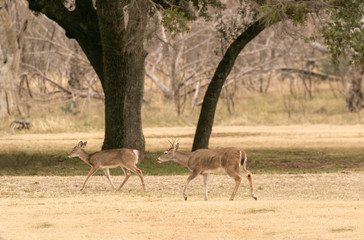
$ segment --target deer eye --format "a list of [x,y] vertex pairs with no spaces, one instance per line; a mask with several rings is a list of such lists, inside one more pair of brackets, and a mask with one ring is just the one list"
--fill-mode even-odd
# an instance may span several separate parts
[[164,155],[168,154],[167,153],[167,152],[168,151],[164,152]]

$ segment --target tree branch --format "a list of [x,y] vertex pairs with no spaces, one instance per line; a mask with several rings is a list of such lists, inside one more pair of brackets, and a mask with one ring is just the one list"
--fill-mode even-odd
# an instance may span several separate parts
[[29,4],[29,9],[35,11],[45,14],[49,18],[61,26],[66,32],[67,37],[76,39],[85,53],[91,64],[94,68],[101,82],[103,82],[103,69],[102,50],[100,40],[99,24],[97,15],[92,3],[92,0],[76,0],[76,9],[72,12],[65,8],[61,0],[28,0]]
[[278,70],[286,72],[290,72],[303,74],[305,75],[318,77],[322,79],[322,80],[331,79],[336,81],[341,80],[341,78],[337,76],[331,75],[326,74],[322,72],[313,71],[303,70],[305,69],[287,68],[280,68],[276,70]]

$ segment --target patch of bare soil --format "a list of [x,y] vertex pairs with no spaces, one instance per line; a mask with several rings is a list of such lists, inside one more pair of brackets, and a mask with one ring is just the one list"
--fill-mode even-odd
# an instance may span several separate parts
[[[249,195],[247,180],[243,182],[234,201],[228,201],[235,182],[226,175],[212,175],[209,179],[209,201],[203,201],[202,177],[197,178],[190,183],[187,202],[183,199],[182,192],[187,176],[145,176],[147,191],[143,193],[139,178],[132,176],[120,192],[114,193],[105,177],[91,177],[84,191],[78,191],[86,176],[72,177],[0,177],[0,240],[25,239],[175,239],[332,239],[364,239],[364,172],[330,174],[254,175],[254,183],[258,201],[253,200]],[[114,182],[120,184],[123,179],[119,176],[113,176]]]

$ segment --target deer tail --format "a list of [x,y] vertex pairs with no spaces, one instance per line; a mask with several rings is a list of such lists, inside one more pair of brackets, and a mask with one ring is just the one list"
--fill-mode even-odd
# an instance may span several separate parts
[[133,149],[133,153],[134,153],[136,157],[135,162],[135,164],[138,164],[139,162],[139,151],[135,149]]
[[241,163],[240,161],[242,168],[243,166],[243,170],[247,173],[249,172],[246,168],[247,157],[246,153],[241,151],[240,153],[241,159]]

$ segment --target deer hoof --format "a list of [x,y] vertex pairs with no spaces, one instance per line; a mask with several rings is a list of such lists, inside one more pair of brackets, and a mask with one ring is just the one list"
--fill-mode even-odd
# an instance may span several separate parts
[[187,200],[187,196],[185,196],[184,199]]

